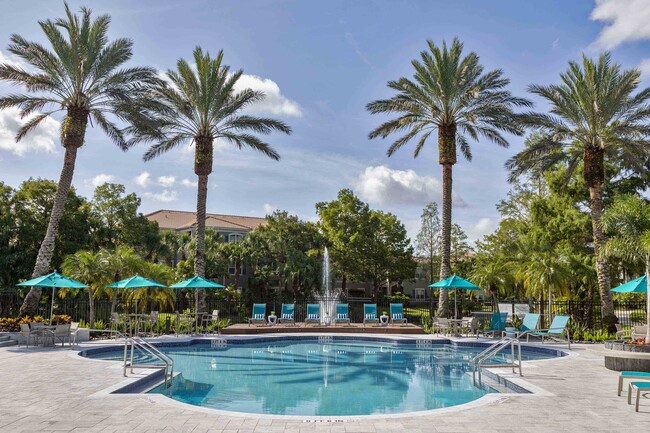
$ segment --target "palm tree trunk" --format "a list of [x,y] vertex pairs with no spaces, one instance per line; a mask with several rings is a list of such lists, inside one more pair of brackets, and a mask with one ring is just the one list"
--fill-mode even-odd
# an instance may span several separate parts
[[115,312],[116,308],[117,301],[118,295],[118,289],[114,287],[112,295],[111,311],[111,315]]
[[[195,173],[198,177],[197,207],[196,224],[197,224],[196,233],[195,274],[205,278],[205,232],[206,210],[208,183],[208,176],[212,172],[213,158],[213,137],[200,136],[195,138]],[[205,289],[197,289],[195,292],[195,298],[197,311],[206,311]]]
[[[208,175],[198,175],[198,182],[196,232],[196,247],[194,269],[197,276],[205,277],[205,232],[206,208],[208,181]],[[206,311],[205,289],[197,289],[195,292],[195,301],[199,311]]]
[[[38,253],[32,275],[32,279],[48,273],[55,248],[55,244],[60,222],[64,213],[65,205],[73,177],[78,146],[68,146],[65,151],[64,162],[56,192],[50,218],[45,236]],[[41,289],[38,287],[32,287],[25,298],[20,309],[20,316],[28,315],[32,316],[36,314],[41,295]]]
[[[65,204],[72,182],[78,148],[82,146],[84,142],[89,112],[86,108],[68,107],[66,118],[63,123],[62,144],[65,149],[64,162],[60,177],[46,234],[40,247],[32,274],[32,279],[45,274],[49,271],[55,248],[55,244],[60,222],[64,212]],[[34,315],[37,311],[41,293],[41,288],[32,287],[24,300],[20,310],[20,315]]]
[[[451,265],[450,261],[451,249],[452,202],[452,164],[444,164],[443,168],[442,227],[440,280],[447,278],[451,275]],[[440,317],[448,317],[449,313],[449,296],[448,289],[440,288],[438,315]]]
[[614,316],[614,311],[613,302],[610,290],[611,286],[608,262],[606,258],[602,256],[601,249],[606,241],[605,237],[600,224],[603,206],[602,201],[602,185],[589,186],[592,226],[593,232],[594,250],[596,261],[596,269],[602,308],[602,317]]
[[94,292],[91,286],[88,288],[89,306],[89,324],[91,328],[92,328],[95,321],[95,317],[94,298]]

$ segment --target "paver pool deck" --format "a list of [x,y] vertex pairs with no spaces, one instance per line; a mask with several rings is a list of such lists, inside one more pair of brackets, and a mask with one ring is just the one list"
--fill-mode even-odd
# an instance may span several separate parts
[[[281,417],[229,414],[179,403],[160,395],[108,394],[105,390],[123,381],[122,370],[117,363],[81,358],[75,350],[43,348],[31,349],[13,347],[0,349],[0,432],[219,432],[244,433],[277,432],[292,433],[315,432],[399,433],[444,432],[522,433],[533,432],[613,432],[648,431],[650,427],[650,398],[643,398],[639,414],[627,402],[627,389],[620,398],[616,393],[618,373],[605,369],[602,357],[591,350],[594,345],[572,345],[571,356],[525,363],[523,380],[540,392],[532,395],[513,395],[491,394],[470,404],[428,412],[423,415],[404,414],[396,417],[369,416],[343,420],[300,417]],[[510,373],[499,371],[502,376],[517,377]]]

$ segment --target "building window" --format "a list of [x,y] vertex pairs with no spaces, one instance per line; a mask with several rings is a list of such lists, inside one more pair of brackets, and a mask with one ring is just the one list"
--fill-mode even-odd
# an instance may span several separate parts
[[[236,275],[237,270],[237,266],[236,262],[232,262],[231,264],[230,262],[228,269],[228,273],[231,275]],[[238,275],[244,275],[245,273],[244,267],[243,264],[240,267],[240,274]]]
[[239,233],[232,233],[228,235],[228,242],[239,242],[243,239],[243,235]]
[[424,300],[425,298],[425,289],[421,288],[416,288],[415,291],[415,299],[418,300]]

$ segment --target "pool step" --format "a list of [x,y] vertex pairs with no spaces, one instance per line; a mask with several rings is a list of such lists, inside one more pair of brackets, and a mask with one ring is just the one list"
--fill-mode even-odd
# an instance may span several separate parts
[[11,340],[9,336],[0,335],[0,348],[3,347],[7,347],[14,346],[18,344],[18,341],[14,340]]

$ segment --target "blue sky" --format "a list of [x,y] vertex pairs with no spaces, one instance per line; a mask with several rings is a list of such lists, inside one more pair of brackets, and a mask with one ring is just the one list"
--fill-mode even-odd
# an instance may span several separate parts
[[[458,36],[465,44],[465,50],[478,52],[485,69],[502,68],[511,81],[511,92],[526,97],[526,85],[554,83],[569,60],[578,58],[583,51],[592,56],[608,48],[625,68],[639,67],[650,76],[650,0],[499,1],[282,1],[155,1],[70,2],[75,10],[82,4],[113,17],[109,37],[129,37],[135,41],[132,65],[150,65],[163,70],[174,66],[179,57],[189,58],[196,44],[213,53],[223,48],[226,63],[247,73],[242,84],[267,92],[268,100],[253,111],[278,117],[289,123],[295,132],[290,136],[273,136],[268,139],[283,157],[278,163],[254,153],[218,143],[208,197],[208,212],[262,216],[273,209],[285,209],[306,219],[315,219],[314,203],[333,199],[340,188],[351,188],[374,208],[395,212],[413,235],[417,232],[421,210],[430,201],[440,201],[440,169],[435,138],[417,159],[413,159],[411,145],[389,159],[385,153],[390,140],[367,140],[367,134],[382,120],[365,112],[365,103],[392,95],[385,86],[387,81],[412,74],[410,63],[426,45],[427,38],[437,43]],[[99,130],[91,129],[78,156],[74,185],[81,194],[90,196],[95,185],[107,180],[122,183],[143,198],[141,212],[163,209],[195,210],[195,196],[192,149],[186,146],[145,164],[141,159],[145,147],[120,152]],[[455,219],[474,240],[495,229],[500,217],[494,206],[509,191],[503,162],[523,147],[523,138],[512,136],[509,150],[486,142],[473,143],[473,162],[460,161],[454,168]],[[58,179],[64,153],[57,140],[59,118],[51,120],[18,146],[12,139],[18,124],[15,111],[0,111],[0,180],[16,187],[29,176]],[[63,4],[53,1],[12,2],[0,0],[0,61],[16,62],[5,49],[13,32],[29,39],[45,42],[36,20],[63,16]],[[12,90],[0,83],[1,94]],[[545,107],[535,100],[538,110]]]

